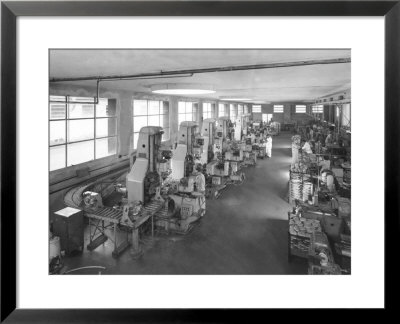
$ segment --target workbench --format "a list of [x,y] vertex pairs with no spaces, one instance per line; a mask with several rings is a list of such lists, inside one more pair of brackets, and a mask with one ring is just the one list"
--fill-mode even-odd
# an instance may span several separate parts
[[[94,210],[88,209],[84,209],[84,215],[88,218],[89,226],[89,243],[86,248],[90,251],[95,249],[100,245],[104,243],[109,239],[114,243],[114,249],[112,253],[112,257],[117,257],[130,246],[132,246],[132,254],[133,256],[141,254],[139,243],[139,227],[151,218],[152,222],[152,234],[153,232],[153,218],[156,213],[161,210],[164,205],[163,201],[154,200],[144,206],[139,216],[132,225],[128,225],[121,222],[123,212],[121,210],[109,207],[101,207]],[[124,227],[126,234],[126,239],[121,242],[122,243],[117,242],[117,229],[120,227]],[[111,230],[113,235],[107,235],[106,230]],[[131,242],[128,238],[129,232],[131,232]],[[94,231],[92,233],[92,227],[94,227]]]

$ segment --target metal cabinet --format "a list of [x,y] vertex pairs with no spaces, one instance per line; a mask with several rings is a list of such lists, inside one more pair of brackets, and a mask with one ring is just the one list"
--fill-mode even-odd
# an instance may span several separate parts
[[54,213],[53,226],[53,234],[60,237],[61,251],[65,251],[67,255],[74,251],[82,251],[84,244],[84,224],[83,211],[71,207],[67,207]]

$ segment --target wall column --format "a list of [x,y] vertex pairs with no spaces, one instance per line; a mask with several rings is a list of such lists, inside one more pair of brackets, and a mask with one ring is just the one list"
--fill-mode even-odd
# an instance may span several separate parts
[[170,141],[171,145],[175,143],[177,140],[178,133],[179,129],[178,120],[178,99],[174,97],[170,97],[169,102],[169,112],[170,132]]
[[284,104],[284,123],[290,123],[291,119],[291,105],[289,104]]
[[199,122],[198,121],[199,127],[199,132],[201,132],[203,120],[203,105],[204,101],[203,100],[199,100],[198,102],[197,119]]
[[119,141],[118,154],[124,156],[129,155],[132,149],[131,145],[133,138],[133,114],[132,116],[133,99],[132,95],[127,94],[120,95],[119,103],[117,99],[117,111],[120,111],[119,118]]

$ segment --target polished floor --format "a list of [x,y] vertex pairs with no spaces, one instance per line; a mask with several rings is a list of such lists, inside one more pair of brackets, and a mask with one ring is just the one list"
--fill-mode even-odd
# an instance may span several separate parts
[[[287,202],[288,174],[291,156],[290,141],[291,133],[283,133],[273,138],[272,158],[257,161],[257,166],[244,169],[246,180],[242,185],[229,187],[218,200],[207,200],[207,213],[188,235],[158,235],[153,239],[143,240],[144,254],[140,259],[133,260],[128,250],[117,259],[111,257],[112,244],[110,240],[92,252],[86,250],[80,255],[64,258],[65,270],[89,266],[101,266],[106,268],[101,274],[307,274],[307,266],[302,261],[287,262],[287,232],[288,228],[287,213],[291,207]],[[97,270],[90,269],[75,272],[81,274],[98,273]],[[85,242],[89,237],[85,232]]]

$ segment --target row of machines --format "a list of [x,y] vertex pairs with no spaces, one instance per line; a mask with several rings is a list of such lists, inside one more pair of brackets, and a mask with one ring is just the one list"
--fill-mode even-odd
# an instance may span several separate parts
[[[178,137],[174,148],[163,146],[161,142],[163,131],[161,127],[151,126],[144,127],[140,130],[137,145],[136,157],[125,178],[118,183],[114,183],[115,192],[119,195],[121,201],[111,207],[106,207],[100,194],[94,190],[82,192],[83,207],[89,219],[96,220],[99,225],[95,228],[100,231],[103,238],[91,244],[90,250],[105,242],[106,233],[104,223],[112,223],[115,241],[117,237],[115,232],[117,227],[123,228],[131,234],[131,239],[115,247],[115,256],[119,255],[123,250],[129,246],[135,251],[135,256],[141,253],[139,242],[140,229],[150,222],[152,236],[155,230],[183,234],[188,233],[196,222],[206,214],[206,197],[216,198],[228,184],[241,184],[245,179],[244,173],[239,170],[245,165],[251,154],[251,145],[246,143],[245,135],[247,129],[244,118],[240,117],[233,123],[227,118],[216,119],[204,119],[200,132],[198,123],[187,121],[182,122],[179,127]],[[108,219],[108,215],[113,218]]]

